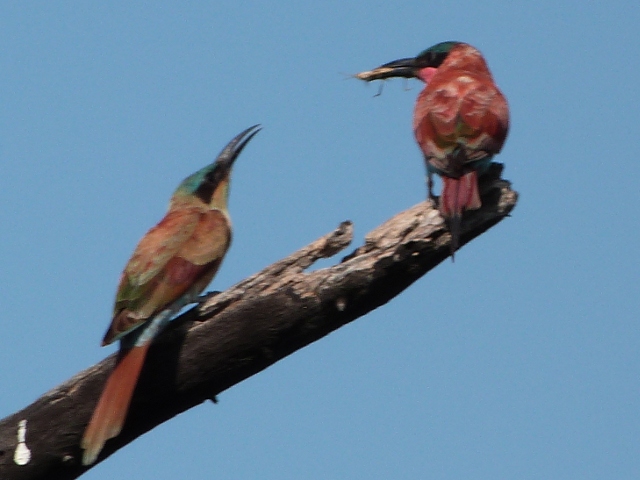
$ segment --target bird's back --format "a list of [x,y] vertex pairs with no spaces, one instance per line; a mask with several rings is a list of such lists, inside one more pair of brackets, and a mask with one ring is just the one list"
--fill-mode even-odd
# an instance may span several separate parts
[[462,69],[440,68],[420,94],[417,100],[414,113],[414,130],[416,139],[426,158],[438,171],[456,177],[461,173],[450,170],[451,156],[462,151],[466,162],[470,163],[489,159],[501,149],[507,135],[509,122],[508,106],[505,98],[493,81],[488,70],[477,72]]
[[113,319],[102,343],[108,344],[132,331],[185,294],[198,294],[209,284],[216,272],[230,244],[231,238],[230,221],[224,212],[194,207],[170,210],[165,217],[142,238],[122,274],[117,293]]

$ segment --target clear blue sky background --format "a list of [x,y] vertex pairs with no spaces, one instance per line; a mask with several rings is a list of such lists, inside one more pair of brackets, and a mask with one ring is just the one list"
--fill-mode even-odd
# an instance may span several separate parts
[[241,156],[234,173],[230,206],[235,228],[234,243],[212,288],[224,289],[327,232],[346,219],[353,220],[358,245],[368,230],[425,198],[424,168],[411,131],[411,114],[419,82],[388,81],[382,96],[373,99],[378,87],[347,78],[351,74],[419,51],[442,40],[465,40],[481,49],[511,106],[512,130],[499,160],[521,197],[513,216],[477,239],[389,304],[220,395],[220,405],[203,404],[157,428],[89,472],[84,478],[96,480],[119,478],[318,479],[501,479],[628,479],[640,477],[640,386],[638,177],[640,6],[634,2],[519,1],[407,2],[110,2],[107,7],[88,2],[4,2],[0,8],[0,323],[0,418],[25,406],[45,392],[116,349],[98,347],[110,317],[117,279],[138,240],[163,215],[170,193],[183,178],[213,160],[225,143],[247,126],[260,122],[265,127]]

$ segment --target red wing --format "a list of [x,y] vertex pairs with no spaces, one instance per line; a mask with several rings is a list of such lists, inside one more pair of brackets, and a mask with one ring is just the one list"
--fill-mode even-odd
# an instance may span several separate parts
[[509,120],[507,103],[505,98],[492,82],[483,82],[477,81],[465,94],[461,101],[459,115],[460,125],[460,134],[464,139],[464,143],[468,148],[493,154],[499,152],[507,135]]
[[417,100],[414,115],[414,129],[417,141],[427,156],[439,153],[455,144],[457,116],[460,101],[457,90],[453,84],[441,83],[430,88],[431,84],[422,91]]
[[142,286],[159,273],[166,265],[169,260],[179,251],[192,235],[197,225],[202,212],[199,208],[183,208],[169,211],[159,223],[147,232],[141,240],[124,270],[130,284],[137,287]]
[[476,78],[469,74],[452,71],[438,77],[421,92],[416,103],[414,122],[414,128],[416,139],[429,162],[441,171],[449,171],[449,159],[460,146],[465,147],[467,157],[469,161],[475,161],[499,152],[506,137],[508,126],[508,108],[505,98],[490,79]]
[[138,297],[117,302],[115,308],[116,312],[103,341],[103,346],[120,338],[146,322],[151,317],[166,308],[189,291],[198,295],[210,282],[220,263],[221,259],[217,259],[206,265],[195,265],[179,257],[173,257],[159,274],[138,290],[142,295]]
[[143,237],[122,275],[117,294],[113,320],[103,342],[109,343],[144,323],[148,318],[170,305],[191,289],[200,293],[212,279],[230,243],[230,229],[226,215],[216,210],[203,212],[200,208],[182,209],[168,213],[163,220]]

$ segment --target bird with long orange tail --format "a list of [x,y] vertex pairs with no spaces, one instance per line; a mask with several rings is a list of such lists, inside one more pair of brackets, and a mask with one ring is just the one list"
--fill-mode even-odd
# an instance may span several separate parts
[[185,179],[179,186],[171,198],[168,211],[163,219],[142,238],[122,274],[116,296],[113,318],[102,342],[103,346],[120,339],[120,351],[115,368],[109,377],[81,441],[81,446],[84,450],[82,461],[84,466],[94,463],[107,440],[118,435],[122,429],[147,352],[153,340],[181,308],[196,301],[199,295],[214,277],[229,247],[231,240],[231,225],[227,207],[231,170],[235,160],[260,127],[256,125],[240,133],[223,149],[216,161]]
[[465,210],[479,209],[481,205],[478,187],[478,176],[487,169],[494,154],[499,153],[505,141],[509,127],[509,111],[507,101],[495,83],[484,58],[477,49],[466,43],[450,41],[437,44],[425,50],[415,57],[393,61],[369,71],[356,74],[357,78],[367,81],[380,80],[393,77],[418,78],[426,84],[416,100],[413,121],[413,128],[417,142],[424,156],[427,168],[429,197],[433,199],[433,172],[442,177],[443,185],[439,203],[439,211],[447,221],[452,234],[451,247],[452,258],[458,248],[462,215]]

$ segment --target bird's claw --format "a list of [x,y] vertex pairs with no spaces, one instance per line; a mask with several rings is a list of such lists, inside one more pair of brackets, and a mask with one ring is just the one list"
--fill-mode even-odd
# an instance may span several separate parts
[[200,304],[204,303],[214,297],[223,292],[220,291],[211,291],[197,297],[196,300],[197,303]]

